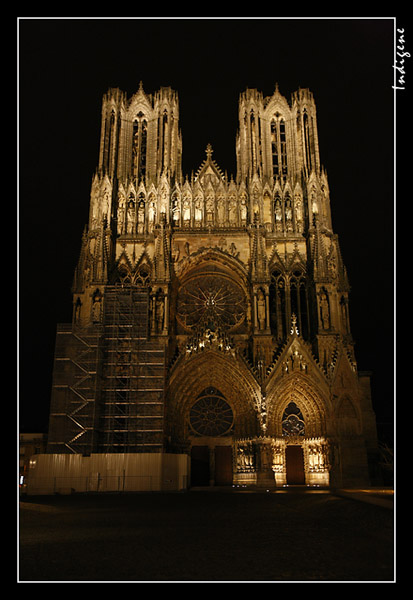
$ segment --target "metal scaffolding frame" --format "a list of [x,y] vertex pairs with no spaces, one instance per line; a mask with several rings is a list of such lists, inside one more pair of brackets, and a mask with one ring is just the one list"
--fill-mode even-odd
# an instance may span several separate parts
[[127,287],[107,286],[104,293],[103,323],[83,328],[75,325],[59,325],[57,331],[48,445],[48,453],[73,453],[89,454],[94,452],[117,453],[146,452],[162,452],[164,440],[164,398],[166,359],[165,337],[149,337],[149,288],[133,286]]
[[124,287],[112,286],[106,288],[103,323],[103,335],[104,343],[102,364],[103,368],[99,423],[99,449],[103,452],[160,452],[163,447],[164,393],[165,375],[165,346],[158,338],[149,339],[149,290],[145,287]]
[[89,453],[95,450],[96,444],[96,414],[99,383],[99,368],[101,352],[101,327],[82,328],[75,326],[59,324],[57,329],[53,377],[48,448],[48,452],[68,453]]

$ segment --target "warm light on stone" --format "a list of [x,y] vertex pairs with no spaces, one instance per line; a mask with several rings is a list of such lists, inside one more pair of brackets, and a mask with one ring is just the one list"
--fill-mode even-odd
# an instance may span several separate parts
[[[84,231],[73,283],[73,324],[58,325],[47,453],[83,455],[81,468],[86,477],[88,456],[117,455],[123,459],[113,463],[113,477],[127,476],[126,464],[128,454],[188,456],[191,460],[180,462],[179,485],[258,485],[270,489],[287,485],[330,486],[369,486],[369,466],[377,457],[376,424],[371,402],[369,373],[358,372],[349,320],[349,285],[337,234],[332,229],[328,178],[320,159],[315,101],[309,89],[298,89],[288,102],[276,85],[273,95],[266,98],[256,88],[240,93],[236,145],[237,172],[229,175],[218,164],[208,140],[199,141],[207,148],[204,162],[190,174],[182,173],[182,138],[179,126],[178,94],[168,87],[148,94],[141,83],[131,99],[119,89],[111,89],[103,96],[99,160],[91,185],[89,221]],[[98,472],[90,486],[95,490],[100,481]],[[102,470],[102,460],[92,459]],[[133,466],[134,478],[141,462]]]

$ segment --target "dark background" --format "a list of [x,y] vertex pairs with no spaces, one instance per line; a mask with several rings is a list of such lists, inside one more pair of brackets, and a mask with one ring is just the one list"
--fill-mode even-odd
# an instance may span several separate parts
[[[395,168],[394,47],[394,18],[251,17],[221,18],[42,18],[20,18],[18,24],[18,241],[19,407],[21,432],[47,432],[56,323],[72,322],[71,280],[79,255],[82,231],[88,220],[90,186],[98,160],[102,97],[109,87],[118,87],[130,97],[138,90],[140,80],[147,94],[169,85],[178,92],[183,143],[183,175],[196,171],[205,157],[206,144],[213,144],[214,158],[222,170],[235,175],[235,139],[238,126],[238,97],[249,86],[272,96],[276,82],[287,101],[300,86],[313,91],[317,109],[320,155],[328,175],[334,232],[338,235],[351,286],[350,316],[359,370],[372,371],[372,396],[380,431],[392,432],[394,389],[394,260]],[[397,105],[405,100],[404,91],[397,91]]]

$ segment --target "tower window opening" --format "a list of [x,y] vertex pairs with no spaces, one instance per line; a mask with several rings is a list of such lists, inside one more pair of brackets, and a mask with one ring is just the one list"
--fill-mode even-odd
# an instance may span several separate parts
[[287,151],[286,130],[284,118],[279,118],[277,113],[271,122],[270,130],[271,138],[272,165],[273,175],[275,177],[282,175],[284,179],[288,172],[287,156]]
[[132,171],[133,177],[139,180],[144,178],[146,174],[146,165],[147,143],[147,121],[141,117],[143,117],[142,113],[139,113],[138,117],[134,122],[133,126],[132,151]]

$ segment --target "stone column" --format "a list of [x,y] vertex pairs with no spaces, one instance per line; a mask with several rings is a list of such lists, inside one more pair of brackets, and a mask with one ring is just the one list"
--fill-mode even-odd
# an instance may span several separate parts
[[257,486],[271,489],[275,488],[275,476],[272,468],[273,462],[273,454],[271,440],[267,439],[258,440],[257,448],[258,452]]

